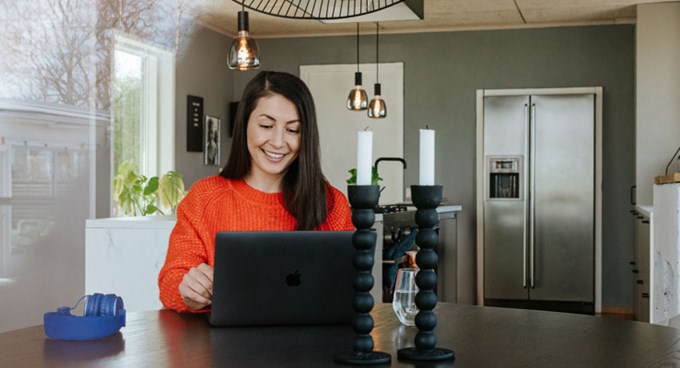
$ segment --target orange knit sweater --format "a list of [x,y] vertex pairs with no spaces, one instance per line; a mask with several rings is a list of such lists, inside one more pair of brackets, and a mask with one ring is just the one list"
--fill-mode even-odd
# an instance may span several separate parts
[[[177,222],[170,236],[165,263],[159,275],[160,300],[166,308],[181,311],[190,311],[181,299],[178,289],[183,277],[189,269],[203,263],[214,266],[215,234],[220,231],[271,231],[278,230],[291,231],[296,228],[297,223],[294,217],[285,209],[282,193],[267,193],[256,190],[242,180],[231,180],[216,176],[199,180],[193,184],[189,192],[177,208]],[[329,198],[334,205],[328,211],[326,222],[320,226],[319,230],[353,230],[350,209],[346,198],[338,189],[329,186]]]

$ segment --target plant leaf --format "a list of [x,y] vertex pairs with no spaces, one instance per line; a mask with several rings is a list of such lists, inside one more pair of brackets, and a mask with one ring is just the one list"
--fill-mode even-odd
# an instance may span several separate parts
[[150,195],[156,192],[159,186],[159,178],[156,176],[150,178],[147,184],[144,188],[144,190],[143,194],[146,196]]

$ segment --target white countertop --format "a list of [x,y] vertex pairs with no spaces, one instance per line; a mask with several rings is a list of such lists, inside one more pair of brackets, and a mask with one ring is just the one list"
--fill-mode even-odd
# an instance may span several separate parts
[[[86,220],[86,228],[134,228],[157,229],[172,229],[176,221],[176,216],[172,215],[166,216],[151,216],[129,217],[90,219]],[[462,211],[462,205],[445,205],[437,207],[437,213],[442,214]],[[382,221],[382,214],[378,213],[375,216],[375,221]]]
[[635,210],[636,210],[641,213],[645,216],[647,217],[651,217],[651,215],[653,212],[653,206],[647,205],[635,205]]
[[151,216],[129,217],[104,218],[96,219],[90,219],[86,220],[86,228],[134,228],[157,229],[171,229],[175,226],[176,219],[176,215],[169,215],[165,216]]

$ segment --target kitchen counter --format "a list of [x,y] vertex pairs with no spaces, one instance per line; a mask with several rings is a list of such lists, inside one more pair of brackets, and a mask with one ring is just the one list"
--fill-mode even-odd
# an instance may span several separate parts
[[[166,256],[169,236],[175,224],[176,220],[174,216],[146,216],[144,217],[132,217],[91,219],[86,221],[85,262],[85,294],[90,294],[95,292],[112,293],[123,296],[126,302],[126,309],[130,312],[162,308],[158,296],[157,278]],[[455,219],[456,213],[461,211],[461,206],[439,206],[437,211],[441,220]],[[382,265],[382,237],[377,238],[375,264]],[[382,285],[381,267],[374,266],[375,285]],[[382,214],[376,214],[375,226],[377,233],[382,234]],[[382,294],[380,287],[375,287],[372,293],[376,301],[381,300]],[[446,239],[452,235],[441,234],[442,239]],[[446,242],[455,241],[455,235],[452,240]]]
[[[445,215],[449,215],[453,214],[454,218],[456,213],[462,211],[462,205],[445,205],[437,207],[437,212],[439,215],[440,221],[444,217],[449,218],[453,218],[448,216],[442,216]],[[375,213],[375,222],[382,222],[383,218],[381,213]],[[410,209],[417,209],[410,203],[406,206]]]

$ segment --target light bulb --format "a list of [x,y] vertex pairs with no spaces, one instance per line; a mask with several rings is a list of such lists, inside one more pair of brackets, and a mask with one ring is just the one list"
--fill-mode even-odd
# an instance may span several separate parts
[[385,118],[387,114],[387,109],[385,101],[380,96],[381,91],[381,87],[379,83],[374,84],[374,90],[375,96],[370,102],[368,108],[368,114],[369,118]]
[[250,70],[259,68],[260,64],[258,47],[256,41],[249,36],[248,27],[248,13],[243,11],[239,11],[238,14],[239,23],[238,36],[232,40],[229,50],[228,59],[228,65],[230,69],[245,70]]
[[347,101],[347,108],[350,110],[357,111],[366,110],[368,106],[368,97],[366,92],[361,85],[361,73],[356,71],[355,76],[355,86],[350,92]]

